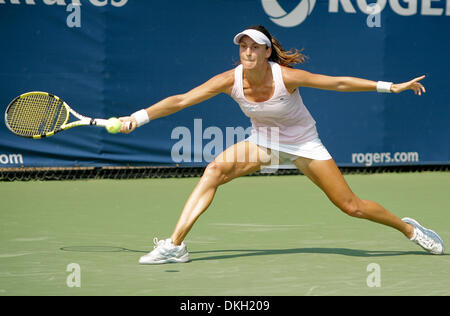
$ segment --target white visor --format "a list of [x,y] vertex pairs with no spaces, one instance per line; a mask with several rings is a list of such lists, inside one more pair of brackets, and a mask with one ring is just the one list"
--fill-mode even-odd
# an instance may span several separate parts
[[263,33],[257,30],[253,29],[247,29],[242,32],[238,33],[234,38],[234,44],[239,45],[240,39],[245,35],[249,36],[252,39],[258,44],[264,44],[268,46],[266,47],[272,47],[271,42],[267,36]]

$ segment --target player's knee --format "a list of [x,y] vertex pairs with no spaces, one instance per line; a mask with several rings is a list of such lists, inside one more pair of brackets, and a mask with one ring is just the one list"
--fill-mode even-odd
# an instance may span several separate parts
[[337,205],[343,212],[352,217],[359,218],[364,218],[364,213],[362,205],[357,197],[352,197],[346,199],[342,201]]
[[214,161],[210,163],[209,163],[204,172],[202,178],[207,181],[209,181],[215,185],[220,185],[228,181],[227,173],[223,166],[219,163],[218,163]]

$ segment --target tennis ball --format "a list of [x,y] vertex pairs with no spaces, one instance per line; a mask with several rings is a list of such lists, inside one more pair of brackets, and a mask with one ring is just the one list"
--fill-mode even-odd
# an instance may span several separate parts
[[108,132],[111,133],[119,133],[122,126],[122,122],[117,118],[114,117],[109,119],[108,120],[107,124],[108,123],[105,127]]

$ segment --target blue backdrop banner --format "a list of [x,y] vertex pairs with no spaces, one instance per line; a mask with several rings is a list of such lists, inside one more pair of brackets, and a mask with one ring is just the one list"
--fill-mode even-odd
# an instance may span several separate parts
[[[48,91],[60,97],[81,114],[102,118],[125,116],[169,96],[186,92],[215,75],[235,67],[239,59],[238,48],[232,41],[234,35],[249,25],[262,24],[281,42],[284,48],[299,48],[308,57],[307,62],[296,67],[315,73],[336,76],[351,76],[374,80],[405,82],[425,73],[424,85],[428,92],[420,97],[410,91],[399,94],[381,94],[374,92],[345,93],[307,88],[299,88],[305,104],[315,119],[321,140],[340,166],[449,164],[450,114],[447,92],[450,44],[447,33],[450,29],[450,0],[444,0],[218,0],[173,1],[113,0],[0,0],[0,103],[4,110],[14,97],[28,91]],[[75,128],[41,140],[20,138],[9,132],[4,123],[0,123],[0,167],[145,166],[175,165],[184,166],[204,166],[225,148],[245,138],[249,131],[250,122],[230,96],[220,95],[167,117],[158,119],[128,135],[107,133],[104,129],[92,127]]]

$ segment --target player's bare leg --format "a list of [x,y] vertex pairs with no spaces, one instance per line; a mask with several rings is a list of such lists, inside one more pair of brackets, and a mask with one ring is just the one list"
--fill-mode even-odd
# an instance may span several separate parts
[[235,178],[257,171],[265,161],[270,162],[270,157],[269,150],[259,147],[252,143],[244,141],[231,146],[207,166],[202,177],[188,199],[181,214],[171,238],[164,240],[154,240],[155,246],[154,250],[140,258],[139,263],[144,264],[159,264],[173,262],[187,262],[190,260],[188,251],[183,241],[186,236],[198,218],[210,205],[219,186],[230,181]]
[[413,235],[414,228],[410,225],[406,223],[379,204],[373,201],[361,199],[353,193],[344,178],[333,159],[323,161],[304,158],[301,157],[294,161],[295,165],[299,168],[301,172],[310,178],[316,185],[320,187],[332,202],[340,209],[347,214],[354,217],[366,219],[392,227],[403,233],[406,237],[411,238]]
[[296,166],[317,185],[322,189],[329,198],[336,206],[349,215],[354,217],[367,219],[382,224],[392,227],[403,233],[409,239],[427,251],[433,254],[443,254],[445,250],[444,242],[440,236],[435,232],[420,225],[416,220],[409,218],[405,218],[401,219],[396,216],[377,203],[369,200],[362,200],[352,192],[338,168],[333,160],[322,161],[303,158],[299,158],[294,162]]
[[202,177],[191,194],[186,203],[171,238],[175,245],[179,245],[184,239],[198,218],[210,205],[219,186],[228,182],[238,177],[252,173],[260,169],[261,165],[270,162],[270,151],[253,143],[242,141],[230,147],[222,153],[212,162],[207,166]]

